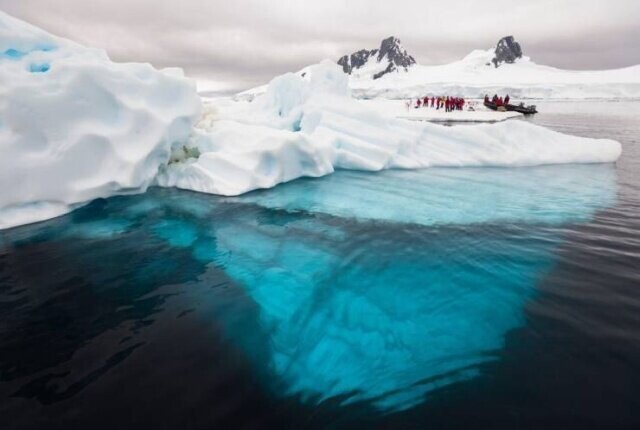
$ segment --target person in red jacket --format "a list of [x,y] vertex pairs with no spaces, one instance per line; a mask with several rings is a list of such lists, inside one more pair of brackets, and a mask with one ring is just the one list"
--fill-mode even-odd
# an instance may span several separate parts
[[510,98],[508,94],[505,96],[504,103],[506,106],[509,102]]
[[416,108],[420,108],[421,104],[421,101],[418,97],[416,104],[415,108],[416,106]]
[[434,108],[435,101],[435,97],[434,95],[431,99],[431,108]]
[[448,95],[445,100],[445,112],[449,112],[450,108],[450,101]]
[[429,99],[428,95],[427,97],[426,95],[423,100],[423,107],[428,107]]

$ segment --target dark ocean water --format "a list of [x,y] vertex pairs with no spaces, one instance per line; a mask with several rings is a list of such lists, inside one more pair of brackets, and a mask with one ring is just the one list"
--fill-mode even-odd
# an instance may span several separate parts
[[186,429],[267,428],[640,428],[640,102],[556,102],[540,104],[542,113],[528,120],[571,134],[613,138],[623,142],[623,154],[617,165],[573,165],[512,169],[489,168],[383,172],[378,174],[339,172],[323,179],[303,180],[237,198],[224,198],[169,189],[153,189],[144,195],[99,200],[64,217],[0,233],[0,417],[2,428],[175,428]]

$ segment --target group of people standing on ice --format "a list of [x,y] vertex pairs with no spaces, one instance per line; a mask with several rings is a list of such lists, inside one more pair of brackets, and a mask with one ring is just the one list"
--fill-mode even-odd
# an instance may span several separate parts
[[432,97],[426,96],[423,98],[418,98],[414,104],[412,100],[407,101],[407,106],[409,109],[412,105],[415,108],[435,108],[436,110],[443,109],[447,112],[450,112],[456,110],[463,110],[465,103],[465,99],[460,97],[442,96],[434,96]]

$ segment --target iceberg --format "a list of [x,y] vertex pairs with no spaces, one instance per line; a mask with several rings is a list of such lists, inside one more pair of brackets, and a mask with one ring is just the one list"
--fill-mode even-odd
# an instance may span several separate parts
[[[615,204],[617,194],[615,168],[611,164],[546,166],[518,169],[471,168],[453,169],[389,170],[376,175],[345,170],[319,179],[295,181],[272,190],[225,198],[154,187],[142,196],[122,196],[94,202],[59,220],[0,234],[0,254],[3,238],[9,244],[47,241],[66,250],[61,264],[82,266],[86,281],[81,287],[121,305],[123,300],[148,308],[157,324],[135,324],[148,318],[148,314],[115,313],[123,327],[139,326],[136,336],[148,337],[144,330],[162,330],[161,321],[175,321],[177,299],[181,309],[198,308],[198,323],[214,327],[250,367],[254,379],[269,395],[322,408],[359,403],[372,413],[387,413],[411,408],[455,384],[492,375],[492,365],[499,364],[512,332],[527,324],[527,304],[538,295],[537,285],[557,262],[565,234]],[[46,370],[52,376],[47,393],[63,393],[83,375],[65,372],[65,364]],[[114,271],[128,275],[133,282],[113,285]],[[142,295],[156,304],[148,307]]]
[[503,124],[453,128],[398,119],[390,114],[373,109],[352,97],[349,79],[335,63],[328,61],[306,68],[303,74],[289,73],[272,79],[264,94],[251,102],[217,101],[204,106],[193,84],[177,69],[156,70],[150,64],[121,64],[112,62],[103,50],[92,49],[52,35],[0,12],[0,184],[0,229],[56,217],[96,198],[143,192],[152,184],[234,197],[256,189],[268,188],[302,177],[320,177],[341,169],[371,171],[441,167],[503,166],[507,167],[573,163],[602,163],[615,161],[622,151],[619,142],[606,139],[590,139],[566,135],[521,121],[510,121]]
[[60,215],[92,199],[119,194],[144,191],[156,175],[159,166],[169,161],[172,145],[188,140],[194,123],[200,115],[201,103],[193,83],[183,77],[179,69],[157,70],[148,64],[120,64],[112,62],[103,50],[87,48],[68,40],[60,38],[0,12],[0,155],[0,184],[0,229],[37,221]]
[[[509,121],[501,124],[454,127],[400,120],[371,109],[351,97],[348,78],[335,63],[326,61],[306,69],[305,75],[290,73],[277,77],[269,84],[265,94],[250,102],[227,102],[218,108],[214,104],[204,108],[206,112],[188,146],[181,150],[174,163],[162,168],[156,181],[161,185],[231,196],[262,188],[268,188],[299,177],[317,177],[332,173],[337,169],[376,171],[395,168],[414,169],[431,167],[512,166],[533,166],[550,164],[614,162],[619,156],[622,148],[618,142],[606,139],[591,139],[567,135],[521,121]],[[186,158],[187,153],[199,155]]]

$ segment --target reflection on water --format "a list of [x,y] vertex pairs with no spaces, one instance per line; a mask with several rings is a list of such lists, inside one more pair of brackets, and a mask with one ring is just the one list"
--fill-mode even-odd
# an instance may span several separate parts
[[[373,174],[342,172],[319,180],[305,180],[238,198],[222,198],[173,190],[154,189],[145,195],[101,200],[60,219],[7,231],[0,249],[0,381],[14,398],[34,398],[47,405],[73,397],[145,348],[155,327],[173,327],[177,318],[196,316],[220,328],[223,337],[247,359],[255,378],[276,398],[295,396],[310,405],[334,398],[339,404],[368,403],[382,412],[406,409],[423,401],[428,392],[455,382],[470,380],[481,372],[482,364],[498,358],[507,332],[525,323],[523,305],[536,294],[536,282],[551,269],[565,225],[588,221],[595,211],[613,204],[615,196],[615,171],[610,165],[502,169],[435,169],[420,171],[392,171]],[[98,338],[108,338],[98,352],[91,343]],[[205,368],[190,368],[194,378]],[[157,377],[184,378],[179,373]],[[206,344],[206,335],[196,339]]]

